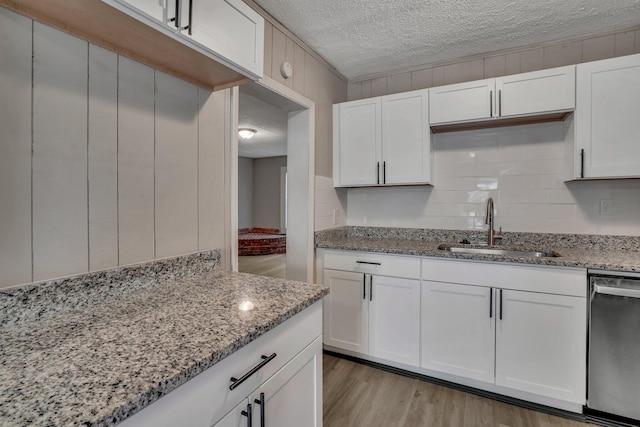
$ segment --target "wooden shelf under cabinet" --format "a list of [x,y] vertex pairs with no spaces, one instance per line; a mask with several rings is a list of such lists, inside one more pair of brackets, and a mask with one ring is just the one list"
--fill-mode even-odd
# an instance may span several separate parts
[[95,44],[202,87],[212,90],[219,90],[251,81],[246,77],[209,57],[190,48],[99,0],[0,0],[0,4],[26,16],[81,38]]
[[500,118],[467,122],[459,122],[443,124],[431,125],[432,133],[441,133],[459,131],[483,129],[519,125],[563,121],[574,111],[564,111],[558,112],[528,116],[524,116]]

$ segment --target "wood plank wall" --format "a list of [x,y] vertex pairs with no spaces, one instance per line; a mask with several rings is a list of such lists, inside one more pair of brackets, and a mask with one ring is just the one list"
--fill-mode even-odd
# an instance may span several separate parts
[[545,69],[631,54],[640,53],[640,29],[636,28],[618,32],[528,46],[520,49],[514,49],[466,58],[441,64],[431,65],[396,71],[387,74],[354,80],[348,83],[348,100],[354,100],[425,88]]
[[0,126],[2,133],[0,148],[0,288],[215,248],[228,249],[225,239],[225,149],[229,132],[230,90],[211,92],[0,7],[0,43],[2,74],[0,81]]

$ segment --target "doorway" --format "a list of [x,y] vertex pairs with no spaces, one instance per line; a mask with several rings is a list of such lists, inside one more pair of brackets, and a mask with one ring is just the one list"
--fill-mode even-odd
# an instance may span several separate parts
[[[231,194],[232,270],[302,281],[311,282],[313,277],[314,183],[314,141],[315,103],[267,77],[258,82],[247,84],[235,89],[232,94],[238,115],[233,122],[234,129],[250,129],[254,136],[248,140],[234,134],[237,144],[233,144],[232,155],[233,159]],[[279,253],[283,237],[286,241],[283,252]],[[242,241],[243,235],[255,242]]]

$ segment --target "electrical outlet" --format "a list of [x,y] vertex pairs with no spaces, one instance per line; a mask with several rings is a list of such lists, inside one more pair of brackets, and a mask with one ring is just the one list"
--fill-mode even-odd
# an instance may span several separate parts
[[613,213],[613,203],[611,199],[601,199],[600,202],[600,215],[612,215]]
[[337,209],[336,211],[334,208],[333,213],[333,225],[337,225],[338,221]]

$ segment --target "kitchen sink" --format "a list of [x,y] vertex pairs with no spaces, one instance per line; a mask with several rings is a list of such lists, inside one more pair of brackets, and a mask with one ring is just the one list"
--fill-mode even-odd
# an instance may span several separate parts
[[493,255],[510,256],[533,257],[537,258],[550,257],[560,257],[561,255],[555,252],[551,252],[531,250],[504,249],[486,248],[481,248],[461,247],[445,245],[440,245],[437,249],[454,253],[479,254]]

